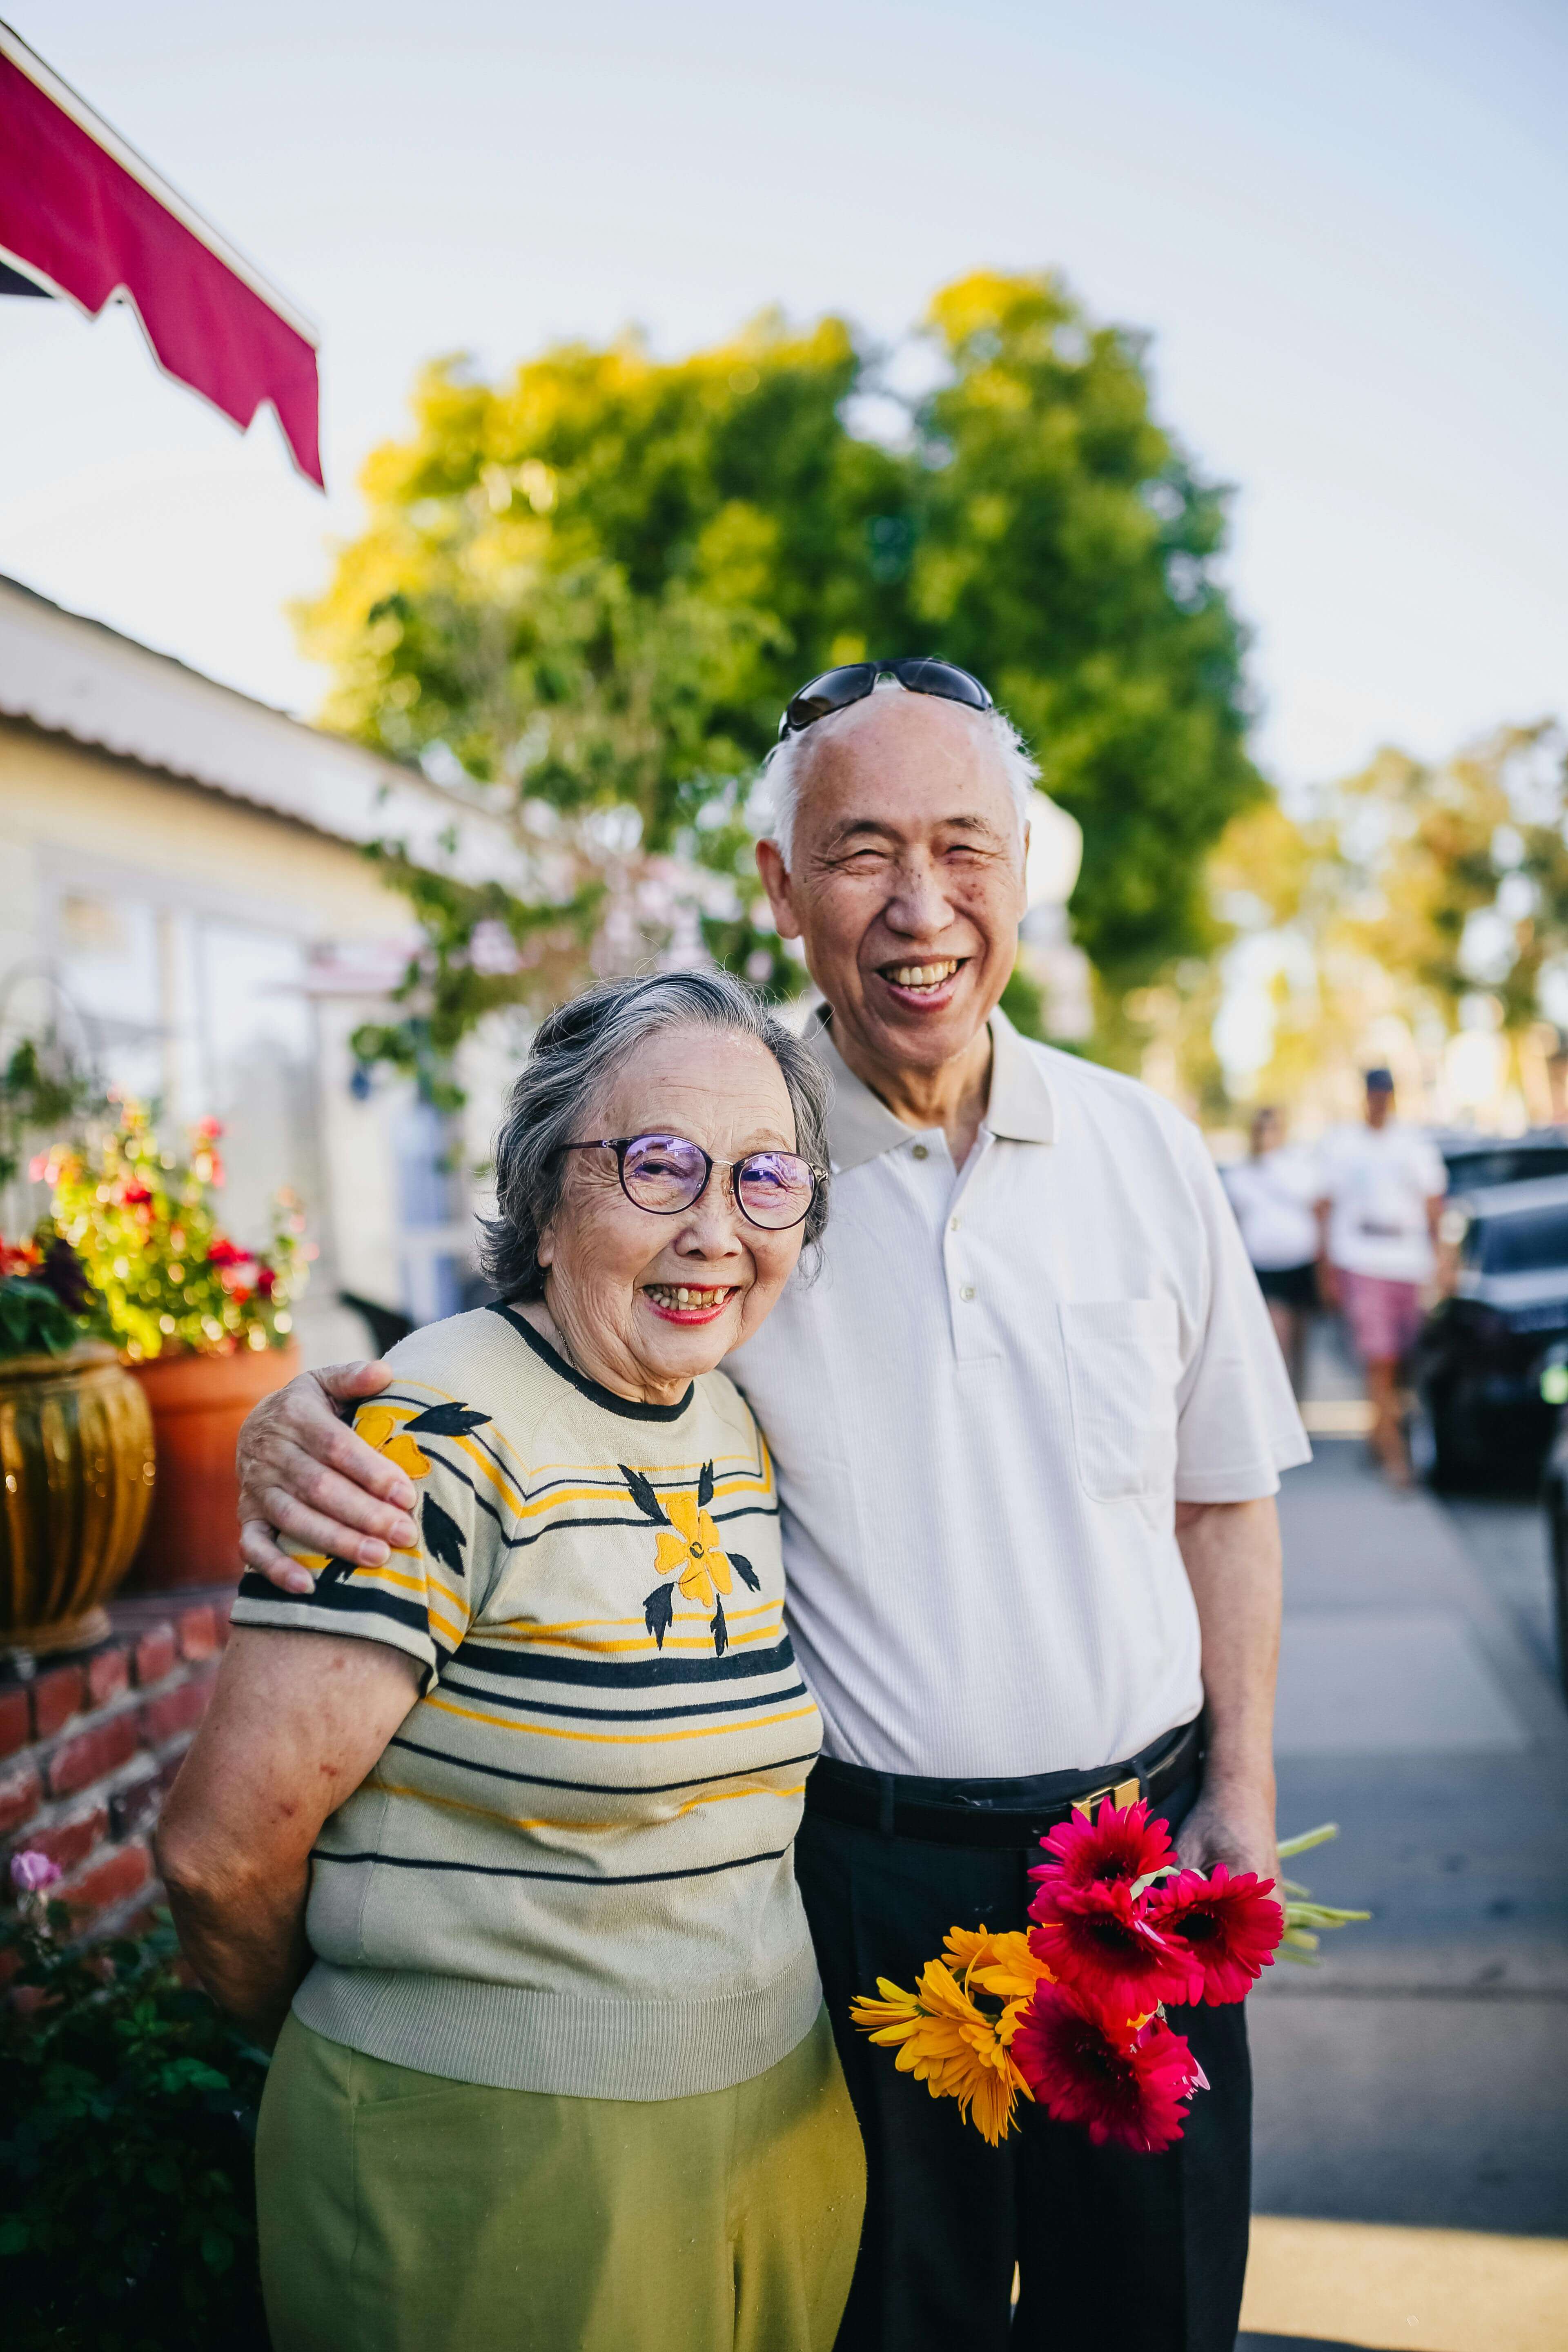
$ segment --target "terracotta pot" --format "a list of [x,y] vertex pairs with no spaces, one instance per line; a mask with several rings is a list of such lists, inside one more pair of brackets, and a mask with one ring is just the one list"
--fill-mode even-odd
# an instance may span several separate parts
[[86,1646],[106,1636],[110,1625],[102,1603],[121,1582],[142,1533],[153,1488],[154,1463],[151,1420],[144,1395],[107,1344],[88,1340],[58,1356],[32,1355],[0,1362],[0,1644],[45,1651]]
[[237,1581],[241,1571],[237,1518],[238,1485],[234,1455],[239,1429],[255,1402],[292,1378],[300,1369],[298,1347],[239,1351],[230,1356],[170,1355],[128,1368],[150,1406],[156,1451],[157,1478],[151,1513],[127,1582],[128,1591],[163,1591]]

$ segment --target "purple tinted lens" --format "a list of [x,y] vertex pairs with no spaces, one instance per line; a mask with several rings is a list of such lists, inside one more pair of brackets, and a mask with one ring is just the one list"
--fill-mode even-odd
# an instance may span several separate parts
[[736,1196],[745,1214],[760,1226],[782,1230],[802,1222],[810,1209],[815,1185],[810,1167],[803,1159],[789,1153],[767,1151],[751,1155],[738,1163],[735,1171]]
[[689,1205],[701,1193],[707,1174],[707,1163],[701,1151],[687,1139],[676,1136],[648,1135],[637,1138],[626,1146],[624,1161],[624,1187],[636,1204],[657,1213],[668,1213]]

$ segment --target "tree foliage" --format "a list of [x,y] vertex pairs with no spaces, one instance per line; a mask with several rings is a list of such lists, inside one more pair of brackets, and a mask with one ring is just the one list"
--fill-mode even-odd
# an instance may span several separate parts
[[1568,1026],[1568,774],[1560,729],[1540,724],[1505,727],[1448,761],[1428,763],[1384,748],[1363,770],[1318,793],[1298,822],[1273,803],[1236,821],[1212,856],[1209,871],[1219,919],[1264,947],[1275,943],[1272,1050],[1255,1084],[1262,1096],[1295,1099],[1327,1068],[1351,1066],[1367,1052],[1374,1024],[1392,1022],[1431,1056],[1467,1017],[1516,1046],[1542,1018]]
[[[412,436],[374,452],[363,476],[371,514],[322,598],[300,614],[305,645],[334,671],[326,721],[440,779],[461,776],[578,830],[618,812],[646,856],[677,854],[710,876],[698,917],[710,950],[752,977],[787,989],[800,977],[768,928],[753,877],[744,796],[790,692],[817,668],[873,654],[938,650],[983,675],[1037,749],[1047,786],[1083,824],[1087,844],[1074,929],[1105,982],[1117,992],[1208,940],[1202,859],[1230,817],[1263,791],[1246,756],[1241,634],[1213,571],[1225,540],[1225,492],[1202,478],[1153,415],[1141,339],[1089,320],[1055,277],[978,275],[941,292],[921,329],[937,362],[928,395],[895,404],[876,354],[838,318],[799,330],[769,312],[728,343],[672,362],[637,341],[555,348],[490,385],[453,360],[429,366],[416,386]],[[899,429],[875,439],[854,428],[872,394]]]

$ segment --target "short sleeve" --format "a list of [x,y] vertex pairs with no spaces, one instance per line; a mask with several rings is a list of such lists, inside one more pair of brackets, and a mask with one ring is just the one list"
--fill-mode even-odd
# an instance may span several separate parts
[[1447,1165],[1436,1146],[1426,1137],[1415,1137],[1411,1139],[1415,1148],[1415,1170],[1424,1196],[1428,1199],[1447,1192],[1448,1180]]
[[1206,1312],[1179,1388],[1176,1499],[1191,1503],[1245,1501],[1276,1493],[1281,1471],[1310,1460],[1310,1451],[1268,1311],[1216,1171],[1194,1133],[1189,1165],[1207,1265]]
[[411,1549],[395,1551],[377,1569],[308,1552],[286,1539],[283,1546],[315,1576],[310,1593],[289,1594],[254,1572],[243,1578],[232,1616],[235,1623],[321,1632],[379,1642],[406,1653],[423,1666],[425,1691],[437,1682],[482,1603],[493,1570],[498,1517],[488,1492],[490,1449],[485,1438],[490,1417],[479,1407],[442,1394],[420,1382],[400,1379],[393,1389],[357,1410],[354,1433],[402,1469],[416,1489],[413,1515],[419,1539]]

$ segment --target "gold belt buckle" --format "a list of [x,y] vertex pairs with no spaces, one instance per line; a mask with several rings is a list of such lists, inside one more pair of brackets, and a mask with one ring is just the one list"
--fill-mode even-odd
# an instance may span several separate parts
[[1108,1796],[1118,1810],[1124,1809],[1139,1800],[1141,1790],[1139,1779],[1134,1776],[1114,1784],[1108,1784],[1072,1802],[1072,1810],[1088,1817],[1091,1816],[1092,1809]]

